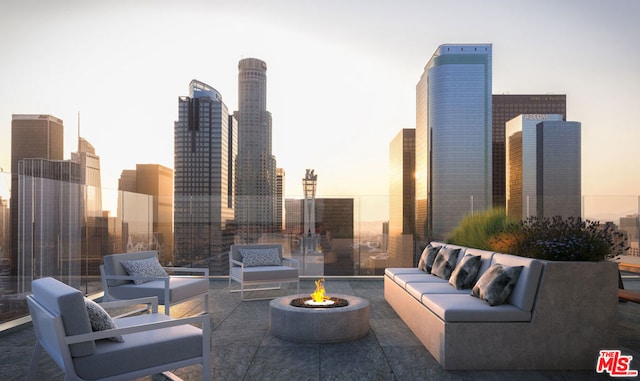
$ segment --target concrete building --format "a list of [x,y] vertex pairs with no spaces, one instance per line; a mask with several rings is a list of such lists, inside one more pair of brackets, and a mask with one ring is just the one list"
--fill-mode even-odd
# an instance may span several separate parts
[[445,239],[465,215],[492,207],[492,46],[488,44],[466,45],[440,45],[425,67],[416,89],[416,235],[418,245],[423,246],[429,239]]
[[413,242],[415,231],[415,129],[402,129],[391,142],[389,148],[389,171],[390,175],[389,194],[389,220],[388,225],[389,239],[388,243],[389,267],[413,267],[418,264],[414,262],[414,246]]
[[189,85],[190,95],[179,97],[179,119],[175,123],[175,152],[174,213],[174,262],[178,265],[209,265],[211,275],[228,275],[228,249],[234,241],[234,184],[233,163],[237,154],[237,123],[229,113],[220,93],[212,87],[194,79]]
[[19,293],[31,291],[31,280],[43,277],[51,276],[77,288],[81,286],[82,278],[77,276],[82,273],[83,266],[81,252],[83,225],[82,205],[83,201],[80,164],[69,160],[25,159],[18,161],[17,216],[17,239],[14,243],[17,249],[18,284],[17,288]]
[[506,159],[505,148],[505,130],[507,122],[521,114],[559,114],[563,116],[562,120],[566,120],[566,95],[538,94],[517,95],[508,94],[494,95],[492,97],[492,172],[493,176],[492,187],[493,193],[492,197],[494,207],[505,207],[505,194],[506,190],[505,179],[505,163]]
[[525,219],[529,217],[581,217],[581,127],[579,122],[562,121],[563,116],[558,114],[523,114],[506,123],[506,209],[508,215],[517,219]]
[[[11,187],[10,210],[18,210],[18,162],[23,159],[32,158],[40,158],[50,160],[63,160],[64,138],[63,120],[50,115],[40,114],[13,114],[12,118],[11,131]],[[18,213],[11,213],[11,274],[17,274],[18,252]]]
[[238,133],[238,154],[237,161],[236,204],[235,209],[238,231],[241,241],[247,243],[257,242],[263,235],[276,231],[278,226],[276,222],[277,217],[276,160],[272,153],[272,122],[271,113],[266,109],[267,91],[266,72],[267,66],[264,61],[254,58],[246,58],[239,61],[238,88],[238,110],[234,114],[239,124]]

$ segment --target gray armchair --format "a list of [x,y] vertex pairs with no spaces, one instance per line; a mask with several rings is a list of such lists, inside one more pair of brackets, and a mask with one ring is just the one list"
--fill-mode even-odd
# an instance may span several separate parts
[[[230,292],[241,292],[241,300],[249,300],[244,297],[245,291],[255,291],[280,289],[283,283],[297,283],[297,292],[299,292],[299,262],[295,259],[283,257],[283,252],[282,245],[276,244],[253,244],[249,245],[232,245],[229,254],[229,286]],[[240,289],[232,289],[232,281],[239,283]],[[254,298],[253,300],[258,300],[261,298]]]
[[[143,251],[108,255],[104,256],[104,264],[100,268],[105,301],[122,300],[144,297],[154,296],[158,298],[158,303],[165,306],[165,314],[170,315],[170,306],[185,302],[197,298],[203,298],[203,313],[208,313],[209,272],[209,268],[161,267],[168,274],[174,274],[169,276],[155,275],[150,276],[130,275],[121,263],[128,261],[136,261],[157,258],[157,251]],[[179,276],[180,273],[189,274],[198,274],[198,276]]]
[[[114,318],[115,328],[94,331],[95,317],[90,317],[86,300],[80,291],[52,278],[43,278],[32,281],[33,293],[26,298],[32,319],[36,340],[27,379],[35,380],[38,362],[43,349],[48,353],[65,374],[65,380],[128,380],[162,372],[171,377],[170,370],[201,363],[202,369],[201,380],[210,380],[210,319],[208,314],[187,318],[175,319],[157,312],[157,297],[107,303],[101,304],[108,308],[144,304],[150,305],[150,313],[121,318]],[[115,336],[121,336],[121,342],[106,340]]]

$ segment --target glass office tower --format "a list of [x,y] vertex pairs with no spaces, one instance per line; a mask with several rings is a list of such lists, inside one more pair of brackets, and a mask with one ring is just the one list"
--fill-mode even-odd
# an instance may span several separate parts
[[581,217],[581,126],[579,122],[563,121],[563,114],[523,114],[506,123],[506,184],[506,207],[508,216],[518,219],[525,219],[529,217],[548,217],[559,216],[564,217]]
[[233,230],[232,225],[234,217],[233,200],[233,176],[228,173],[232,170],[237,148],[237,134],[234,129],[236,125],[234,118],[230,116],[219,92],[207,84],[194,80],[190,84],[190,96],[179,97],[179,119],[175,124],[174,231],[174,259],[177,265],[192,264],[209,265],[211,275],[223,275],[228,273],[228,250],[233,241]]
[[460,45],[441,45],[428,62],[416,90],[416,222],[417,236],[420,241],[432,239],[445,239],[466,214],[482,211],[492,206],[492,46],[488,44],[464,44]]
[[493,190],[493,203],[494,207],[505,207],[505,162],[506,158],[505,147],[505,126],[507,122],[521,114],[560,114],[563,116],[562,120],[566,120],[566,95],[562,94],[505,94],[495,95],[492,96],[492,136],[493,144],[492,148],[493,182],[492,186]]

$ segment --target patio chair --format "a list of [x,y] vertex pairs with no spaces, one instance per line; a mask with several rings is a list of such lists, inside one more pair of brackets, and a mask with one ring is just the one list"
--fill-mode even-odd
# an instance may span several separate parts
[[[122,300],[152,296],[157,296],[159,304],[164,305],[164,313],[170,316],[170,306],[182,303],[192,299],[202,297],[204,302],[203,313],[208,313],[209,272],[208,268],[163,267],[159,264],[156,251],[143,251],[108,255],[104,256],[104,264],[100,266],[100,270],[104,292],[104,301]],[[170,275],[182,273],[189,274],[200,274],[197,276],[189,276]],[[123,266],[127,266],[128,270]]]
[[[168,371],[195,364],[201,364],[202,380],[210,380],[210,319],[208,314],[186,318],[174,319],[158,312],[157,297],[105,303],[97,307],[88,308],[97,304],[85,298],[80,291],[52,278],[42,278],[32,281],[32,294],[27,296],[27,302],[32,319],[36,340],[26,380],[35,380],[40,355],[44,349],[65,374],[65,380],[127,380],[162,373],[171,379],[176,377]],[[147,304],[150,308],[150,313],[121,318],[111,318],[100,306],[121,308],[133,304]],[[108,328],[99,331],[101,325]],[[102,311],[97,316],[95,311]],[[200,329],[192,324],[199,324]]]
[[[244,296],[245,291],[256,291],[280,289],[283,283],[297,283],[297,292],[299,292],[299,261],[291,258],[283,258],[283,252],[282,245],[278,244],[247,244],[245,245],[231,245],[229,255],[229,288],[230,292],[241,292],[241,301],[250,300],[270,299],[268,298],[261,298],[245,299]],[[232,281],[240,283],[240,289],[232,290]],[[254,286],[267,286],[265,287],[256,287]]]

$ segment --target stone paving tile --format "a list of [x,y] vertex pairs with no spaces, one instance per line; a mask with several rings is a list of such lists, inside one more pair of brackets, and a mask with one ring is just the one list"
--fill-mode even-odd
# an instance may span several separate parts
[[[269,300],[240,302],[240,293],[229,293],[227,279],[215,279],[210,282],[211,290],[209,298],[212,333],[212,379],[217,380],[394,380],[469,380],[473,381],[492,380],[519,380],[580,381],[611,379],[594,371],[539,371],[513,372],[445,371],[415,337],[384,299],[382,279],[366,280],[328,279],[325,285],[327,292],[351,294],[370,300],[370,332],[361,339],[342,343],[320,344],[296,343],[276,338],[269,333]],[[33,332],[29,325],[0,337],[0,380],[25,379],[34,341]],[[640,305],[632,303],[620,303],[619,317],[620,341],[623,354],[633,354],[632,369],[640,369]],[[38,380],[63,380],[63,374],[46,354],[39,361]],[[201,370],[198,365],[175,370],[176,375],[186,381],[200,379]],[[172,317],[187,316],[201,306],[199,301],[172,308]],[[303,279],[300,285],[300,293],[311,293],[315,287],[313,279]],[[275,296],[295,294],[295,285],[286,285],[282,290],[273,291]],[[164,380],[160,375],[145,377],[139,380]],[[639,280],[631,286],[640,286]]]

